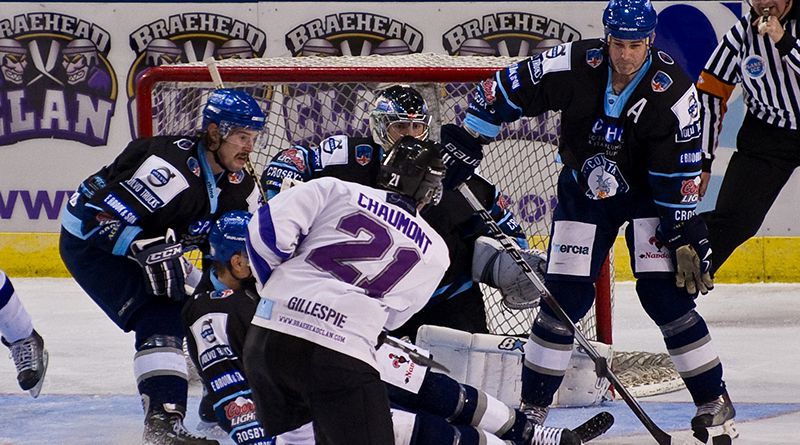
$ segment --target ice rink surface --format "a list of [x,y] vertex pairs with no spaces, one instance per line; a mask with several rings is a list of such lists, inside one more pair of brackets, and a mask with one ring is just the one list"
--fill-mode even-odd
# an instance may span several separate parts
[[[94,304],[71,279],[16,279],[12,281],[44,339],[50,354],[50,364],[41,397],[34,400],[18,389],[12,360],[0,359],[0,445],[21,444],[138,444],[140,439],[143,418],[132,370],[133,335],[122,333]],[[728,388],[737,410],[737,424],[741,435],[734,445],[800,444],[800,284],[756,284],[752,285],[721,285],[699,301],[699,311],[707,321],[724,366]],[[614,346],[617,350],[663,352],[664,348],[659,331],[640,308],[631,283],[617,283],[614,315]],[[655,444],[623,401],[614,401],[597,408],[552,410],[548,425],[574,427],[601,409],[611,411],[617,419],[609,433],[590,443],[622,445]],[[689,420],[695,412],[687,391],[683,390],[674,393],[639,399],[645,410],[661,428],[679,437],[687,437]],[[197,423],[198,389],[191,389],[188,425],[192,429]]]

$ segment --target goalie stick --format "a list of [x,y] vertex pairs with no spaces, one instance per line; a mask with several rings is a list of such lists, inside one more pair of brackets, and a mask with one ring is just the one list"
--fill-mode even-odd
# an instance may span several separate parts
[[415,364],[433,369],[440,369],[449,375],[450,371],[447,367],[436,361],[433,358],[425,356],[397,341],[393,337],[386,335],[382,335],[381,340],[383,343],[401,350],[409,355],[410,360]]
[[[203,61],[206,65],[215,88],[220,89],[224,88],[220,73],[216,65],[216,60],[212,57],[206,57]],[[248,155],[245,164],[245,170],[254,180],[264,204],[267,202],[267,195],[257,175],[254,167]]]
[[552,295],[515,248],[513,242],[503,233],[466,184],[462,182],[457,189],[487,226],[491,236],[501,243],[503,250],[513,258],[515,262],[523,271],[527,277],[540,291],[545,302],[553,311],[561,322],[573,333],[578,344],[584,348],[595,364],[595,371],[598,376],[607,378],[616,389],[628,406],[659,445],[682,445],[688,442],[672,436],[663,431],[649,416],[637,401],[624,386],[608,365],[607,361],[591,344],[582,332],[569,317]]

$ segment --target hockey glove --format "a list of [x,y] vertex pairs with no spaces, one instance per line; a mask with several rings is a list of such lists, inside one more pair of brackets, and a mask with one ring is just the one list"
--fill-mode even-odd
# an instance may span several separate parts
[[704,221],[699,216],[693,216],[692,218],[666,232],[659,226],[656,233],[659,240],[671,250],[676,271],[676,286],[685,289],[693,298],[697,296],[698,291],[704,295],[714,287],[711,272],[712,263],[711,258],[712,252],[708,237],[708,231]]
[[150,293],[156,296],[166,296],[174,301],[182,301],[186,296],[184,285],[185,281],[185,274],[182,261],[183,248],[181,244],[176,242],[174,232],[170,228],[164,237],[134,241],[131,246],[133,257],[143,269],[146,281]]
[[[533,308],[538,306],[543,293],[508,253],[504,251],[500,242],[490,237],[480,236],[475,242],[472,264],[472,279],[498,289],[503,297],[503,302],[508,308],[516,310]],[[543,284],[547,261],[545,252],[534,249],[519,250],[521,256],[534,272]]]
[[482,147],[480,140],[458,125],[450,124],[446,124],[441,127],[441,147],[443,161],[446,167],[445,177],[443,181],[443,185],[445,189],[452,190],[465,181],[470,177],[483,158]]

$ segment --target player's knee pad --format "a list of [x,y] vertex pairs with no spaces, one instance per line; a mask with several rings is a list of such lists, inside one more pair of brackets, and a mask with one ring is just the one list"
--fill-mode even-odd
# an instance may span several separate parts
[[[476,388],[484,392],[508,406],[517,406],[522,387],[521,372],[525,355],[527,339],[516,337],[487,334],[472,334],[447,328],[425,325],[420,328],[417,343],[430,351],[435,359],[450,369],[449,376],[457,381]],[[594,363],[580,349],[575,358],[566,364],[567,377],[571,382],[569,388],[564,389],[569,395],[557,395],[557,402],[574,406],[583,406],[598,403],[606,393],[608,385],[598,385],[598,379],[594,373]],[[497,405],[497,410],[486,417],[486,422],[500,422],[492,419],[508,419],[510,415],[508,409]],[[610,346],[599,343],[593,343],[603,356],[610,358],[612,353]],[[490,432],[495,426],[484,428]]]
[[670,322],[686,314],[694,309],[696,305],[694,300],[686,296],[685,292],[681,292],[675,285],[674,276],[667,277],[657,276],[644,276],[636,280],[636,290],[642,307],[648,315],[657,325],[661,326]]
[[[572,320],[577,320],[583,317],[591,308],[594,301],[595,293],[595,288],[593,282],[583,281],[547,280],[546,285],[563,310],[567,313]],[[542,311],[555,317],[555,314],[548,305],[542,305]]]
[[173,336],[156,334],[149,337],[136,347],[137,351],[134,356],[134,373],[138,383],[149,378],[161,376],[171,376],[188,380],[187,367],[182,348],[182,338]]

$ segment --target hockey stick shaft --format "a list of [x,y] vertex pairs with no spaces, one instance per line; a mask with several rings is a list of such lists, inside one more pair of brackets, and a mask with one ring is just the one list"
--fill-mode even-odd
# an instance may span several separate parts
[[595,364],[598,375],[607,378],[614,386],[629,407],[645,427],[660,445],[669,445],[678,442],[656,425],[609,367],[605,358],[601,356],[567,314],[550,292],[515,248],[513,243],[501,230],[466,184],[462,183],[457,188],[473,209],[487,226],[491,236],[501,243],[504,250],[524,272],[526,276],[540,291],[543,299],[553,311],[561,322],[573,333],[579,345],[584,348]]
[[[206,57],[204,60],[215,88],[220,89],[225,88],[215,60],[213,57]],[[255,182],[264,204],[267,202],[267,195],[257,175],[254,167],[248,155],[245,164],[245,171],[252,177]]]
[[392,336],[385,336],[381,339],[385,344],[401,350],[407,354],[413,363],[433,369],[439,369],[449,374],[450,370],[445,366],[430,357],[426,357],[415,350],[397,341]]

